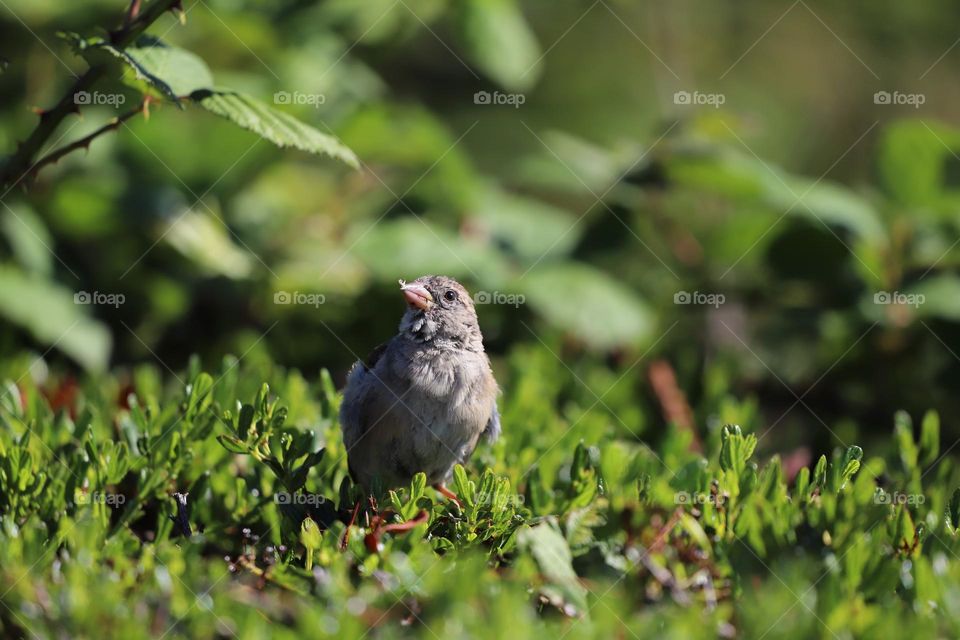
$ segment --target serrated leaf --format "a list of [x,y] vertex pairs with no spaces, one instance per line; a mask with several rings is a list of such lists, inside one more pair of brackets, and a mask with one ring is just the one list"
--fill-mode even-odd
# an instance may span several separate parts
[[152,36],[141,35],[133,45],[121,49],[101,37],[85,39],[72,35],[67,37],[79,54],[93,64],[109,56],[121,62],[134,73],[136,79],[142,81],[172,101],[179,104],[181,99],[196,91],[214,88],[213,75],[204,61],[194,53],[178,47],[171,46]]
[[355,168],[359,167],[359,162],[354,153],[333,136],[323,133],[282,111],[273,108],[245,94],[234,90],[199,90],[191,95],[191,99],[200,106],[210,112],[230,120],[242,128],[249,130],[280,147],[293,147],[310,153],[327,155],[340,160]]

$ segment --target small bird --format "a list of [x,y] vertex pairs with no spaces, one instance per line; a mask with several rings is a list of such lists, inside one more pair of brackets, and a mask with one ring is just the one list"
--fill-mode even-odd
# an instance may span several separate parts
[[450,478],[454,464],[467,462],[482,435],[492,442],[500,435],[500,420],[496,400],[499,391],[485,351],[473,301],[463,285],[447,276],[424,276],[412,282],[399,281],[407,306],[396,336],[375,349],[365,361],[355,363],[349,373],[339,415],[351,476],[369,490],[377,478],[385,489],[405,485],[417,472],[425,472],[428,482],[449,497],[454,497],[443,485]]

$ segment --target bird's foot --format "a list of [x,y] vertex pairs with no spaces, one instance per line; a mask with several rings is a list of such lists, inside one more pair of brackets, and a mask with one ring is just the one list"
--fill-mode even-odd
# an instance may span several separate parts
[[433,484],[433,488],[442,495],[448,499],[458,504],[461,508],[463,505],[457,495],[441,483]]

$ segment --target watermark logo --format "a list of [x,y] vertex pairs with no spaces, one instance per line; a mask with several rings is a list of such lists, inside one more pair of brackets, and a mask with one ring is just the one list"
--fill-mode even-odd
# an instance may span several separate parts
[[491,292],[483,291],[479,291],[474,296],[474,300],[475,304],[496,304],[513,306],[516,308],[525,303],[525,296],[522,294],[507,293],[496,291]]
[[104,504],[116,508],[122,506],[126,501],[126,496],[123,494],[98,492],[88,493],[78,490],[74,493],[74,504],[84,506],[96,504]]
[[274,293],[274,304],[283,305],[302,305],[313,306],[316,308],[325,303],[325,294],[295,291],[291,292],[287,291],[278,291]]
[[898,91],[888,92],[890,91],[878,91],[874,93],[873,102],[877,105],[906,105],[918,108],[926,102],[926,98],[925,94],[919,93],[905,93]]
[[704,93],[697,91],[690,92],[688,91],[676,91],[673,97],[674,104],[679,105],[710,106],[714,108],[718,108],[726,102],[725,94],[719,93]]
[[679,291],[674,294],[674,304],[679,305],[705,305],[717,308],[725,303],[725,295],[718,293],[712,293],[696,291],[691,292],[683,291]]
[[888,305],[892,304],[917,307],[925,303],[925,294],[910,294],[897,291],[890,292],[886,291],[880,291],[875,293],[873,298],[874,304],[883,305]]
[[291,494],[286,492],[279,492],[273,495],[274,504],[285,505],[318,506],[326,503],[327,498],[321,494],[305,493],[295,493]]
[[525,95],[521,93],[503,93],[499,91],[490,92],[482,90],[475,93],[473,97],[474,104],[479,105],[509,105],[518,108],[525,103],[526,99]]
[[126,95],[119,93],[107,93],[96,91],[91,92],[85,91],[79,91],[74,93],[73,99],[75,104],[79,106],[96,106],[105,105],[117,108],[126,102]]
[[880,505],[921,505],[925,503],[925,496],[922,494],[910,494],[897,491],[889,493],[879,488],[874,495],[874,503]]
[[674,498],[674,503],[678,505],[687,505],[698,506],[706,504],[712,504],[719,507],[723,505],[726,499],[722,494],[718,494],[699,492],[694,492],[680,491],[675,493]]
[[306,93],[298,91],[291,92],[283,91],[279,91],[274,93],[273,99],[275,104],[282,105],[308,105],[317,108],[325,103],[326,99],[324,94],[316,93]]
[[79,291],[74,294],[74,303],[80,305],[87,305],[110,306],[117,308],[125,303],[125,295],[120,293],[105,293],[97,291],[90,292],[84,291]]

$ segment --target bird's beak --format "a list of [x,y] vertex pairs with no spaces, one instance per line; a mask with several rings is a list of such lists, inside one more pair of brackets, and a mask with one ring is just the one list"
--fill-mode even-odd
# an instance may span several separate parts
[[429,291],[424,287],[419,285],[405,283],[400,280],[401,290],[408,305],[414,308],[425,310],[429,309],[433,303],[433,298]]

